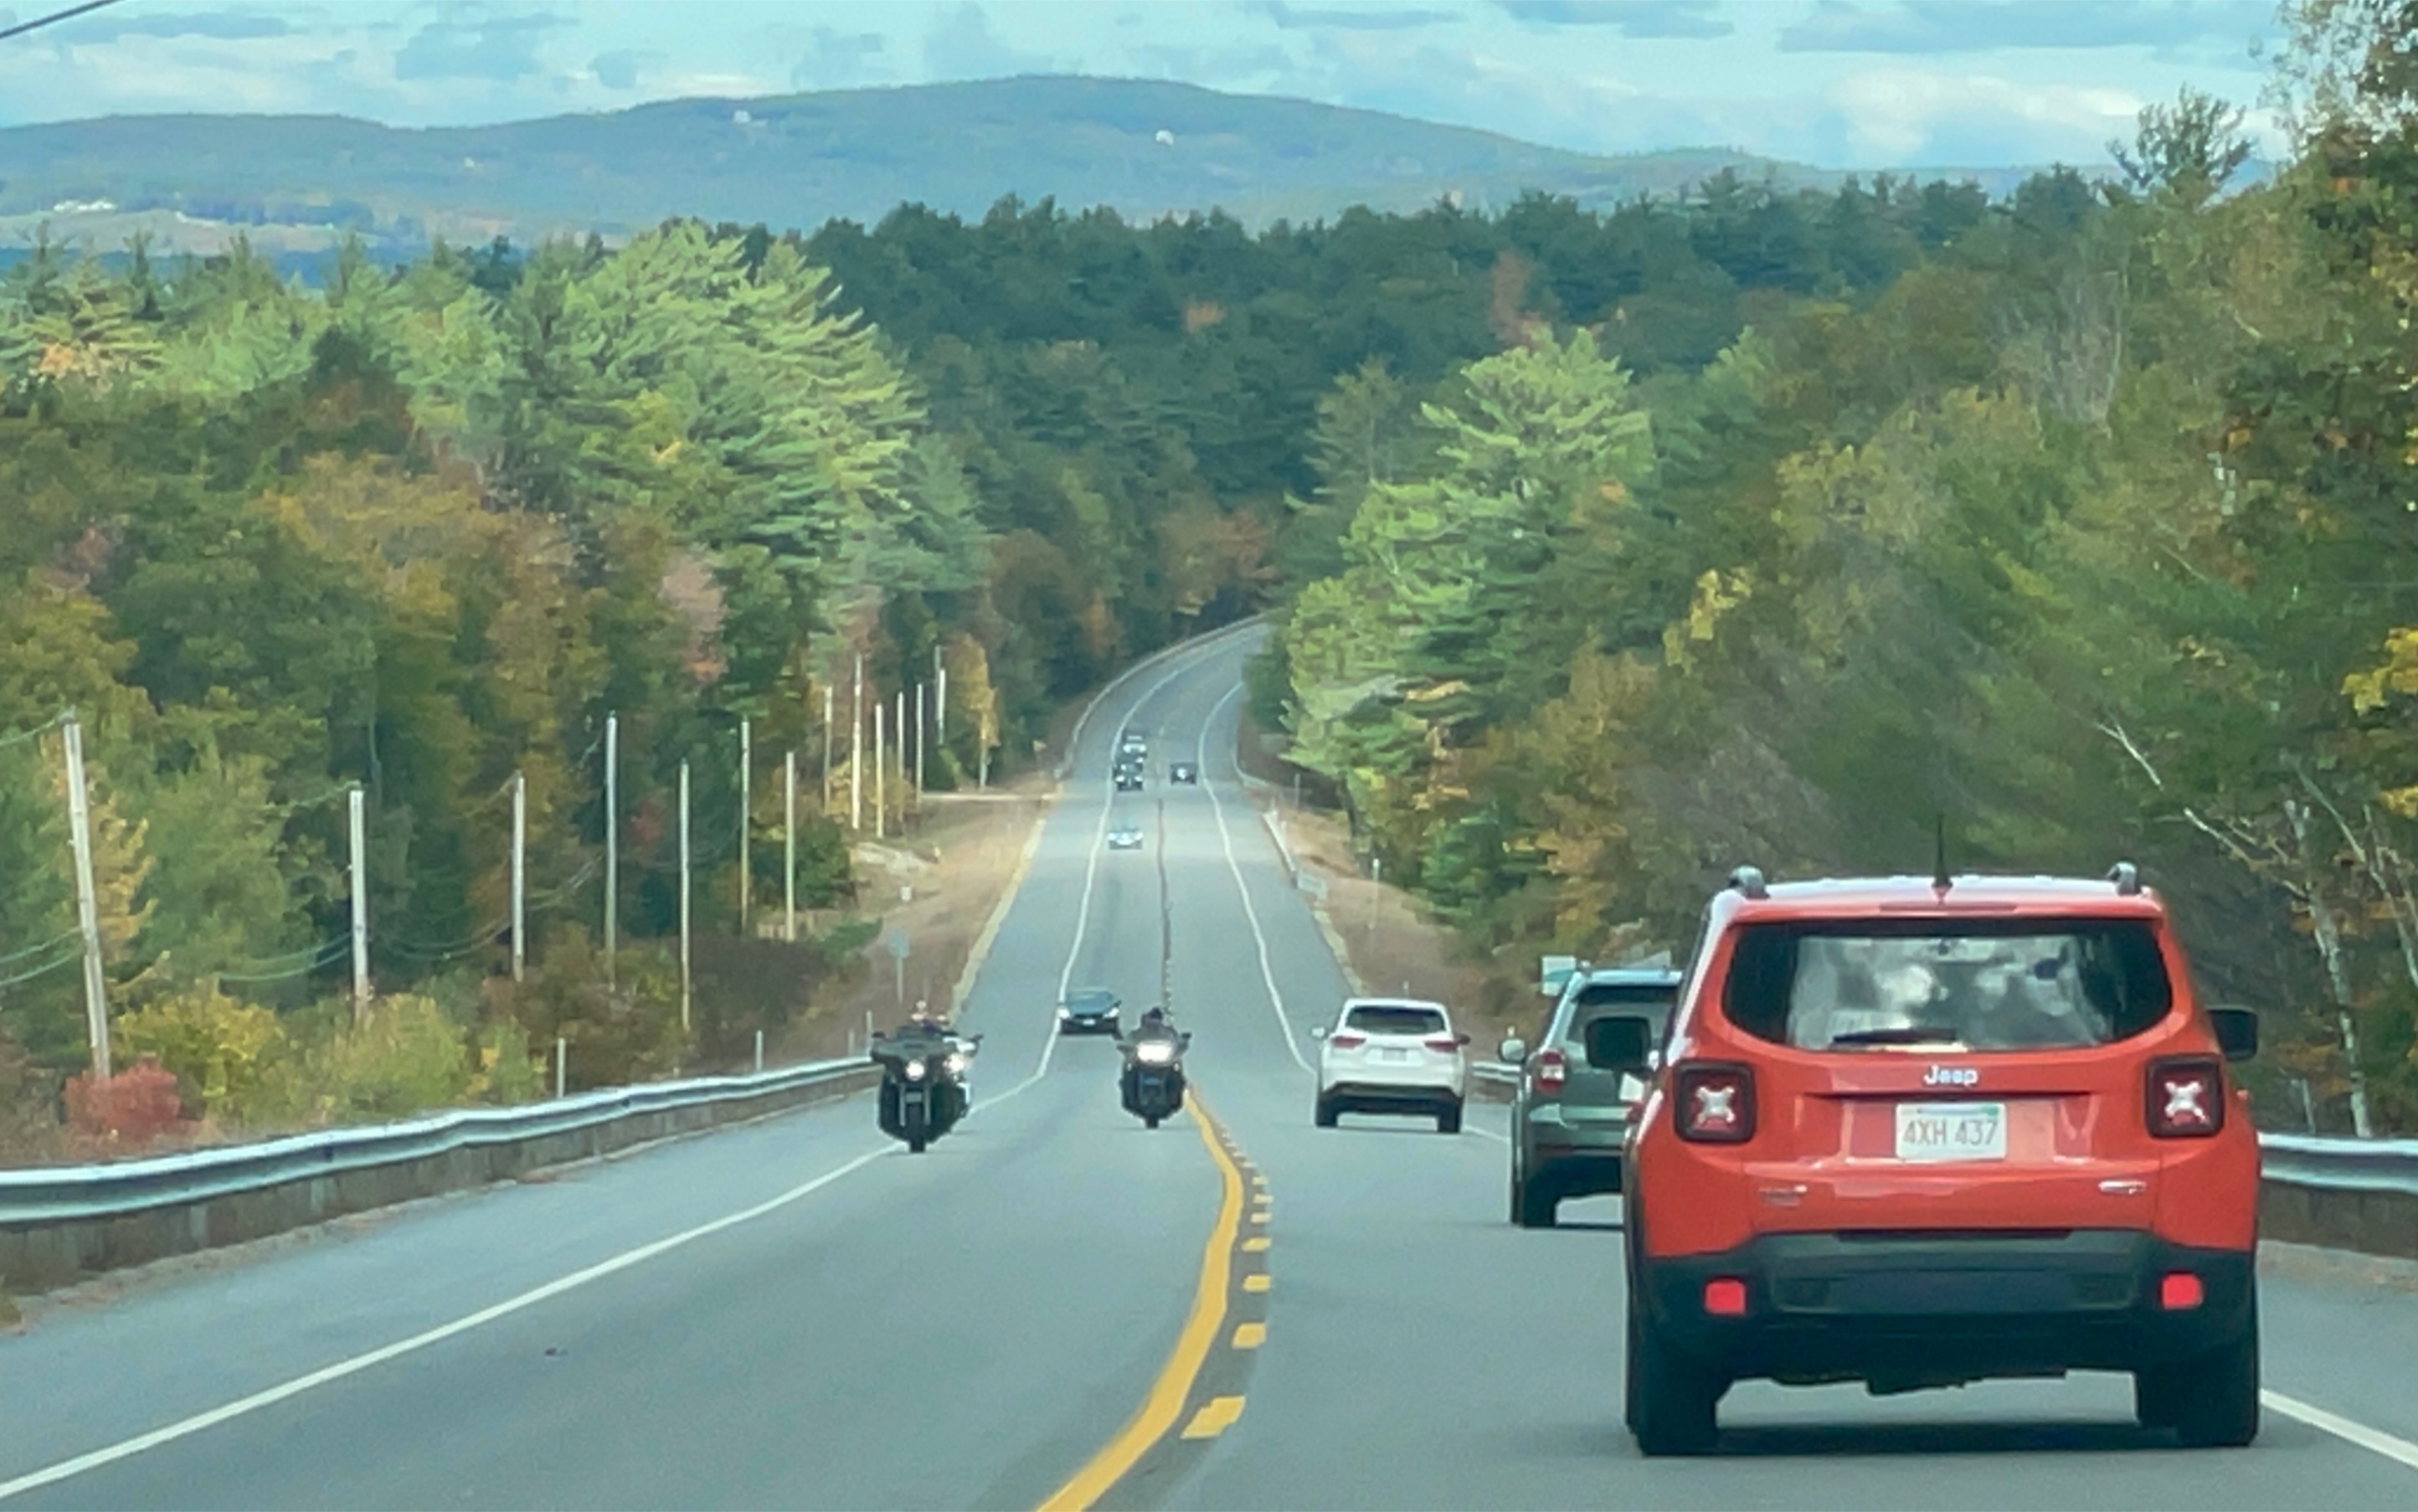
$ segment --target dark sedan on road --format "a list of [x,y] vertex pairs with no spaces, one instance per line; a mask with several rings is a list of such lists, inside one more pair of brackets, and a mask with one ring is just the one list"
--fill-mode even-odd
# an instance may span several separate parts
[[1119,1034],[1121,1000],[1107,988],[1086,987],[1072,990],[1058,1010],[1059,1031],[1064,1034],[1086,1033]]

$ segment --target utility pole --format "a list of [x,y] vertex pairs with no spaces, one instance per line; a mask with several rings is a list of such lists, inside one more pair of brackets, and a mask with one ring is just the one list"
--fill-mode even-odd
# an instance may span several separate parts
[[861,832],[863,828],[863,762],[864,711],[863,654],[856,654],[850,748],[850,773],[851,832]]
[[901,789],[900,829],[903,836],[906,830],[906,816],[909,804],[907,760],[909,747],[906,689],[903,682],[895,696],[896,710],[895,722],[892,727]]
[[915,727],[914,790],[919,813],[926,781],[926,685],[919,681],[916,688],[915,711],[916,721]]
[[525,773],[516,771],[513,779],[513,816],[511,870],[511,888],[512,978],[517,984],[525,979],[526,887],[526,847],[527,815]]
[[681,1022],[684,1034],[691,1029],[692,944],[691,834],[691,788],[689,761],[682,759],[679,769],[679,808],[678,833],[680,851],[679,890],[679,913]]
[[348,789],[351,937],[354,1019],[357,1025],[366,1020],[371,989],[368,964],[368,903],[365,882],[365,791],[358,782]]
[[832,767],[834,690],[827,685],[824,690],[822,731],[823,739],[822,758],[820,770],[820,805],[819,811],[826,820],[830,817],[832,806]]
[[739,824],[739,932],[742,939],[748,937],[752,892],[752,860],[750,852],[752,808],[752,727],[750,719],[743,717],[740,720]]
[[873,711],[873,758],[875,784],[875,827],[877,839],[886,838],[886,766],[884,760],[884,710],[878,697]]
[[605,854],[603,934],[605,975],[608,985],[614,985],[617,950],[618,904],[618,713],[607,713],[604,740],[604,845]]
[[796,939],[796,920],[797,755],[793,748],[787,755],[785,766],[785,818],[784,939],[794,944]]
[[935,707],[936,743],[945,747],[946,738],[947,674],[941,648],[937,645],[934,649],[934,662],[936,691]]
[[107,1081],[113,1073],[101,938],[99,933],[90,817],[80,719],[72,709],[63,716],[63,736],[80,931],[82,936],[84,994],[93,1080]]

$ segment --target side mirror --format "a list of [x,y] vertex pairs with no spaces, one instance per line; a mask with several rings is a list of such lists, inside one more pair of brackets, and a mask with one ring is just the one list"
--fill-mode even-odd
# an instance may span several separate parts
[[1188,1050],[1192,1036],[1190,1031],[1181,1031],[1179,1035],[1179,1048]]
[[2211,1007],[2208,1013],[2222,1052],[2227,1061],[2244,1061],[2257,1056],[2258,1048],[2258,1030],[2257,1016],[2253,1010],[2238,1007]]
[[1497,1053],[1499,1061],[1506,1064],[1516,1065],[1523,1064],[1527,1055],[1527,1045],[1516,1035],[1501,1041]]
[[1591,1021],[1585,1028],[1584,1041],[1586,1062],[1595,1069],[1643,1073],[1647,1068],[1654,1050],[1653,1025],[1649,1019],[1637,1015],[1609,1015]]

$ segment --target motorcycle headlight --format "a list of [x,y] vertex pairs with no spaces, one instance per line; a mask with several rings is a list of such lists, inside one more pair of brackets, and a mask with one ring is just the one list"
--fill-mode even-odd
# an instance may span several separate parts
[[1175,1056],[1174,1046],[1164,1042],[1151,1042],[1139,1046],[1137,1050],[1137,1059],[1143,1063],[1160,1065],[1171,1063]]
[[914,1081],[922,1080],[926,1076],[927,1068],[926,1061],[919,1060],[912,1060],[906,1062],[903,1068],[903,1074],[908,1080]]
[[953,1053],[946,1061],[946,1069],[953,1076],[960,1076],[965,1072],[967,1065],[966,1057],[961,1053]]

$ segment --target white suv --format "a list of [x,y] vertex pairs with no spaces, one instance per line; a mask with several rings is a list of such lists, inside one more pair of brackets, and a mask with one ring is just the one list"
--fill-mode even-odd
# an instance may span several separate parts
[[1341,1112],[1431,1114],[1442,1134],[1459,1133],[1466,1086],[1465,1033],[1455,1033],[1444,1004],[1419,1000],[1354,998],[1345,1000],[1336,1025],[1311,1031],[1323,1042],[1314,1117],[1318,1127],[1334,1127]]

